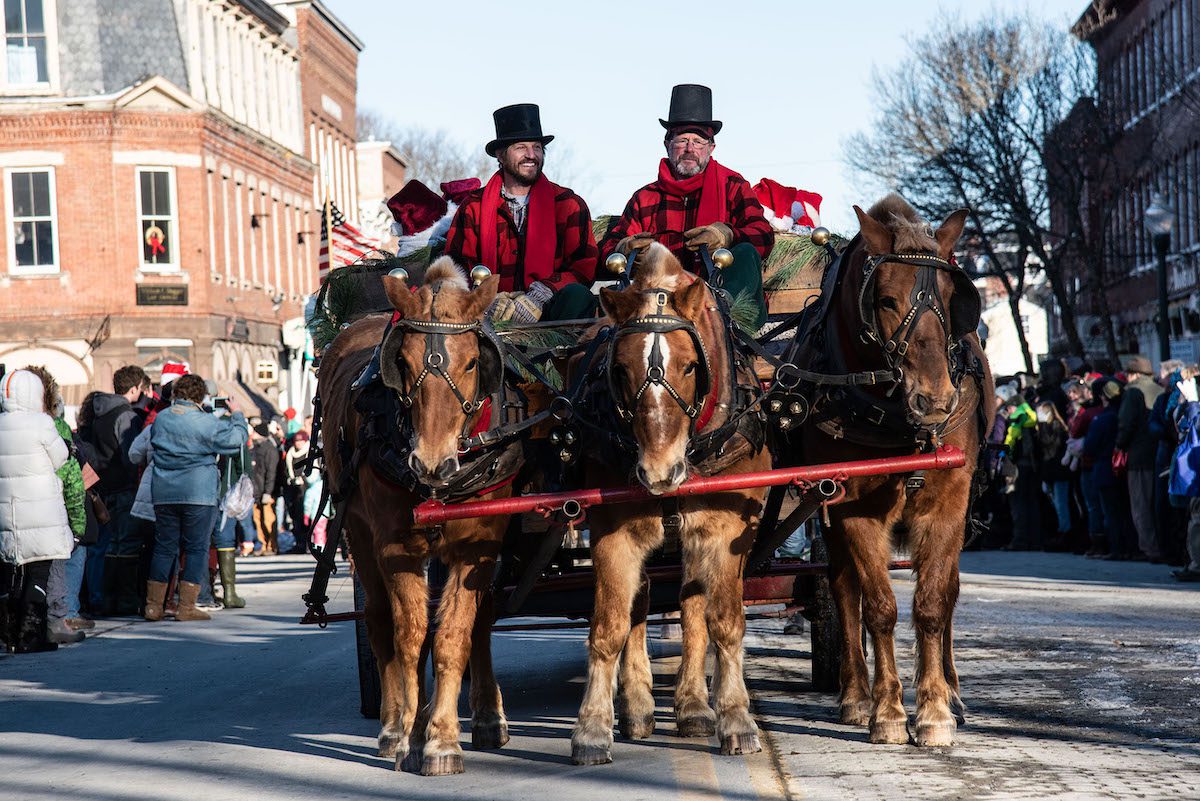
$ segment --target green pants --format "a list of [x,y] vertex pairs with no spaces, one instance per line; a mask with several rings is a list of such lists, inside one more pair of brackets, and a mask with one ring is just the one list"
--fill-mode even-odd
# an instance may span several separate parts
[[721,271],[721,285],[736,303],[740,296],[745,296],[754,306],[756,310],[754,329],[760,328],[767,322],[767,311],[763,288],[762,261],[756,249],[749,243],[743,242],[730,249],[734,257],[733,264]]
[[595,297],[586,286],[576,283],[569,283],[560,288],[547,303],[542,312],[541,321],[545,322],[591,318],[596,315],[597,301]]

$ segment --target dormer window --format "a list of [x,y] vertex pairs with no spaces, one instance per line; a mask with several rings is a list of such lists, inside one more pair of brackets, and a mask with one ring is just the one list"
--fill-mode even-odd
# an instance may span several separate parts
[[55,0],[3,0],[5,57],[0,64],[0,82],[6,90],[50,89],[54,82],[52,78],[52,59],[55,41]]

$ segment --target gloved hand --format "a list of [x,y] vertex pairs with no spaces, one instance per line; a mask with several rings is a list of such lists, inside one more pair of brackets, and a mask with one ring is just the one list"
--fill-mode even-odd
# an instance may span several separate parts
[[621,253],[628,258],[633,251],[640,251],[648,247],[656,240],[656,236],[652,233],[644,232],[625,237],[618,242],[615,251]]
[[523,292],[498,293],[489,313],[490,319],[495,323],[511,321],[518,322],[534,322],[541,318],[541,306]]
[[732,243],[733,233],[730,227],[723,223],[716,222],[708,225],[696,227],[684,232],[685,246],[694,251],[699,249],[700,245],[707,245],[710,252],[718,248],[727,247]]
[[267,506],[273,504],[273,499],[271,494],[264,492],[261,497],[260,501],[261,505]]

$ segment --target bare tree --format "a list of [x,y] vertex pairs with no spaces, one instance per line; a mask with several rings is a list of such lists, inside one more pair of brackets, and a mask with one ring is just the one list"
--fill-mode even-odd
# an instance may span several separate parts
[[[496,160],[484,152],[483,143],[467,144],[455,139],[446,129],[431,129],[418,126],[401,126],[379,113],[371,110],[359,111],[357,118],[358,136],[362,139],[371,139],[391,142],[404,156],[408,165],[407,178],[420,181],[436,191],[439,184],[447,181],[466,178],[478,178],[485,182],[496,169]],[[557,184],[570,186],[583,197],[595,182],[594,175],[578,166],[569,149],[556,141],[547,148],[546,172]]]

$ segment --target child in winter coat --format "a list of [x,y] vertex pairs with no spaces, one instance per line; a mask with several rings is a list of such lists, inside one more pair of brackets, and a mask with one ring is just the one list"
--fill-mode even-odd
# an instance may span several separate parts
[[50,416],[43,412],[43,384],[35,374],[19,369],[0,378],[0,580],[0,635],[9,651],[24,652],[48,651],[58,647],[47,639],[47,585],[52,560],[69,558],[75,543],[63,498],[63,484],[55,472],[67,462],[70,453]]

